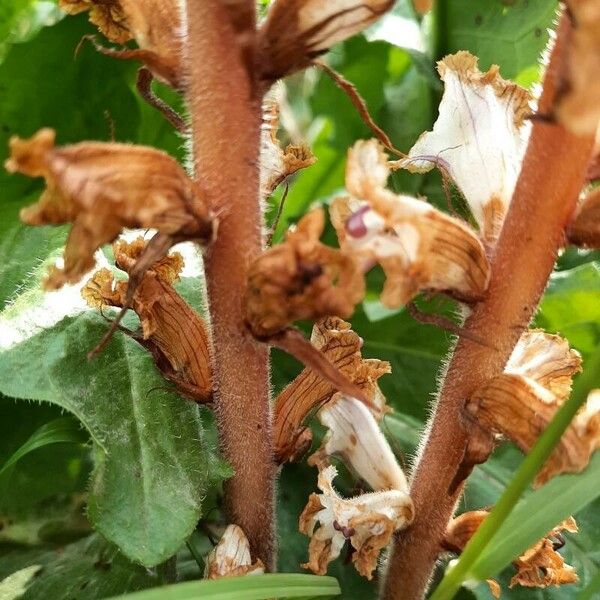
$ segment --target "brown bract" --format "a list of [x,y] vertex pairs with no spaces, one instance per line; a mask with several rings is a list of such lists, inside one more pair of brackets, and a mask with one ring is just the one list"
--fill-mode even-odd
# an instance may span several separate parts
[[576,214],[567,231],[568,242],[577,246],[589,248],[600,248],[600,187],[589,193],[584,199],[579,206]]
[[[312,438],[311,431],[302,424],[308,417],[332,399],[337,390],[330,382],[312,369],[306,368],[280,393],[275,402],[274,431],[275,456],[278,463],[295,460],[307,450]],[[371,407],[376,408],[380,416],[388,410],[377,383],[378,377],[390,371],[389,363],[373,359],[363,359],[361,355],[362,339],[350,328],[350,324],[336,317],[330,317],[321,320],[313,326],[311,341],[340,372],[361,388],[372,402]]]
[[[183,394],[198,402],[210,402],[212,393],[212,381],[208,333],[203,319],[176,292],[172,284],[179,279],[179,273],[183,265],[181,254],[174,253],[153,264],[144,274],[133,295],[132,307],[141,320],[142,337],[137,340],[151,352],[158,367],[167,378],[175,383]],[[105,268],[96,272],[82,289],[82,295],[91,306],[99,308],[109,306],[121,308],[125,306],[128,281],[115,281],[110,271]],[[127,273],[131,271],[146,248],[146,243],[141,237],[130,243],[119,241],[113,245],[116,266]]]
[[[530,450],[570,393],[572,376],[581,370],[581,359],[578,353],[568,347],[568,343],[559,337],[535,330],[524,333],[503,373],[494,378],[475,393],[466,408],[484,428],[508,437],[526,453]],[[600,404],[592,393],[587,403],[576,416],[563,435],[560,442],[542,468],[535,480],[536,485],[541,485],[557,474],[568,472],[578,472],[586,467],[593,451],[600,446]]]
[[312,59],[328,50],[332,45],[354,35],[369,26],[393,6],[394,0],[332,0],[325,2],[321,0],[276,0],[271,5],[267,18],[258,31],[259,40],[261,73],[263,79],[267,82],[273,81],[309,66]]
[[72,223],[64,255],[64,268],[52,268],[45,283],[46,289],[56,289],[67,283],[73,283],[94,266],[94,252],[104,244],[112,242],[124,228],[154,228],[162,238],[164,248],[182,240],[195,240],[205,244],[213,238],[215,225],[208,212],[202,190],[186,174],[176,161],[165,153],[148,147],[114,143],[88,142],[60,147],[54,147],[55,133],[50,129],[41,129],[31,139],[10,138],[11,157],[4,163],[9,172],[18,172],[33,177],[43,176],[46,181],[46,188],[37,203],[22,209],[20,216],[23,222],[30,225],[40,225]]
[[477,235],[466,225],[434,208],[422,200],[395,194],[385,188],[389,170],[386,158],[377,140],[358,141],[349,152],[346,174],[346,187],[353,197],[336,199],[331,207],[331,217],[344,253],[356,256],[365,270],[378,262],[387,276],[381,299],[387,307],[397,307],[408,303],[418,292],[427,290],[445,292],[461,300],[470,301],[480,299],[486,290],[490,275],[489,266],[483,246]]
[[120,59],[137,59],[144,63],[157,78],[177,89],[183,89],[185,77],[182,58],[184,30],[183,31],[180,3],[176,0],[60,0],[59,6],[68,13],[74,14],[90,9],[90,19],[110,41],[122,44],[134,38],[140,49],[122,51],[98,47],[100,51]]
[[322,208],[316,208],[304,216],[293,229],[288,231],[285,241],[267,250],[250,265],[245,300],[246,319],[251,331],[256,337],[265,339],[286,329],[291,322],[301,319],[316,319],[327,315],[350,316],[355,306],[364,296],[365,287],[363,275],[354,259],[336,249],[323,245],[319,240],[324,228],[325,216]]

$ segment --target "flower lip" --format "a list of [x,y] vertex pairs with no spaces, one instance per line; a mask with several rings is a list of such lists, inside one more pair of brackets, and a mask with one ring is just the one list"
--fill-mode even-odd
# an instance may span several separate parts
[[346,222],[345,227],[348,234],[354,238],[360,238],[365,236],[368,232],[367,226],[363,218],[364,216],[370,209],[369,205],[364,205],[357,210],[356,212],[352,213]]

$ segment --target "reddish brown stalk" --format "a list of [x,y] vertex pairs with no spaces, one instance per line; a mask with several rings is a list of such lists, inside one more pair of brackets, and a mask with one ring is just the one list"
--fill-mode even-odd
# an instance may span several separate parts
[[[409,529],[397,535],[391,554],[382,594],[384,600],[418,600],[424,596],[446,527],[453,513],[463,485],[449,493],[452,482],[463,461],[470,433],[462,418],[465,402],[484,382],[501,373],[518,339],[531,320],[545,287],[564,237],[564,229],[570,218],[584,181],[594,139],[575,137],[559,125],[539,121],[534,123],[522,170],[492,263],[492,276],[487,298],[476,306],[463,327],[473,335],[493,341],[495,348],[475,343],[465,337],[461,338],[453,354],[429,429],[429,434],[414,470],[411,493],[415,506],[415,520]],[[542,114],[550,114],[560,73],[562,54],[570,28],[567,17],[562,17],[556,43],[546,75],[539,109]]]
[[[205,262],[207,287],[214,348],[214,399],[222,451],[236,473],[224,486],[226,519],[240,526],[249,539],[253,556],[262,560],[270,571],[274,568],[274,466],[270,423],[268,347],[253,340],[244,330],[242,305],[248,265],[262,249],[262,219],[259,202],[259,135],[261,119],[261,99],[255,79],[248,69],[248,53],[254,34],[254,0],[244,0],[246,20],[232,23],[232,14],[223,0],[187,0],[187,13],[189,33],[187,46],[189,79],[188,102],[192,118],[193,148],[196,177],[202,178],[211,199],[211,207],[220,217],[217,239],[207,253]],[[242,51],[238,43],[243,38],[245,47]]]

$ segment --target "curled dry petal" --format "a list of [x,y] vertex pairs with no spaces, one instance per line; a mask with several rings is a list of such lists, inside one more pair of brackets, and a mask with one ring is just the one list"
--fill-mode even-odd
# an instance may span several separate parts
[[[153,264],[144,274],[133,295],[132,307],[141,320],[142,338],[138,340],[151,352],[158,367],[166,377],[174,382],[183,394],[199,402],[209,402],[212,392],[212,384],[208,335],[204,321],[178,294],[173,286],[183,265],[181,254],[174,253]],[[115,281],[109,270],[105,268],[96,272],[82,289],[82,295],[91,306],[100,308],[105,306],[124,307],[128,281]],[[146,243],[141,237],[131,243],[117,241],[113,246],[116,266],[129,274],[146,248]]]
[[185,79],[182,58],[184,33],[180,5],[177,0],[59,0],[60,7],[68,13],[74,14],[90,9],[90,19],[110,41],[120,44],[134,38],[139,47],[138,49],[115,50],[98,47],[102,52],[123,59],[136,59],[144,63],[157,78],[177,89],[183,89]]
[[421,200],[393,193],[384,188],[389,172],[385,155],[376,140],[358,141],[349,153],[346,174],[346,186],[353,198],[337,198],[331,206],[331,217],[343,250],[358,257],[365,269],[378,261],[387,276],[381,299],[386,306],[395,307],[408,303],[419,291],[430,290],[447,292],[462,300],[471,301],[480,298],[486,290],[489,279],[489,266],[482,243],[473,231],[458,220],[443,213]]
[[334,44],[348,38],[369,26],[393,6],[395,0],[331,0],[327,2],[320,0],[276,0],[271,6],[266,20],[259,30],[259,42],[261,53],[262,77],[267,81],[273,81],[310,65],[312,59],[325,52]]
[[37,203],[23,209],[20,214],[21,220],[30,225],[39,225],[73,223],[66,245],[63,269],[53,268],[45,284],[48,289],[60,288],[64,283],[73,283],[94,266],[93,253],[104,244],[112,242],[124,228],[156,228],[165,241],[170,240],[174,243],[185,240],[211,241],[214,231],[214,224],[208,212],[202,190],[186,174],[176,161],[165,153],[149,147],[115,143],[87,142],[60,147],[54,147],[55,133],[50,129],[41,129],[31,139],[10,138],[11,157],[4,163],[9,172],[18,172],[33,177],[43,176],[46,181],[46,188]]
[[284,242],[272,247],[259,256],[250,267],[245,300],[246,318],[252,332],[257,338],[265,338],[283,331],[291,322],[301,319],[314,319],[329,315],[350,316],[355,306],[364,296],[364,279],[362,273],[354,259],[336,249],[323,245],[319,240],[324,228],[325,218],[323,209],[317,208],[308,213],[287,234]]
[[283,150],[277,137],[279,121],[279,107],[277,101],[272,99],[267,99],[263,104],[263,120],[261,136],[260,171],[260,195],[263,199],[268,197],[286,178],[300,170],[314,164],[316,160],[309,147],[304,144],[294,145],[290,144]]
[[395,164],[414,172],[425,172],[437,166],[451,177],[463,193],[486,242],[493,243],[500,231],[519,173],[526,145],[528,128],[524,126],[524,118],[529,110],[530,95],[526,90],[500,76],[495,64],[485,74],[479,71],[476,57],[463,50],[456,54],[447,56],[438,63],[438,70],[445,85],[444,94],[439,107],[439,116],[432,131],[423,133],[410,151],[407,159],[400,160]]
[[414,507],[411,499],[406,492],[396,490],[368,493],[349,499],[341,498],[333,488],[332,481],[338,472],[332,465],[319,473],[318,486],[322,494],[312,494],[299,520],[299,531],[310,536],[309,553],[309,562],[302,566],[320,575],[325,574],[329,563],[339,555],[348,538],[354,550],[352,561],[360,574],[370,579],[376,566],[380,551],[389,543],[394,531],[407,527],[414,519]]
[[[306,368],[280,393],[275,402],[274,433],[275,455],[278,463],[294,460],[305,452],[312,439],[309,429],[303,426],[304,421],[315,411],[331,400],[337,390],[330,382],[311,369]],[[376,411],[378,419],[388,410],[384,397],[377,384],[378,377],[390,371],[389,363],[373,359],[363,359],[361,355],[362,339],[350,328],[350,324],[336,317],[330,317],[319,321],[314,325],[311,340],[312,344],[342,373],[363,390],[371,402],[370,408]]]
[[228,576],[256,575],[264,573],[264,565],[260,559],[253,563],[251,557],[249,543],[243,530],[238,525],[228,525],[219,542],[211,552],[206,559],[204,577],[208,579],[215,579]]
[[567,233],[569,242],[577,246],[596,249],[600,248],[600,188],[592,191],[581,203],[574,218],[569,227]]
[[[540,331],[531,331],[525,333],[516,347],[504,373],[492,379],[472,396],[467,406],[468,411],[487,429],[500,433],[511,439],[526,453],[532,447],[570,393],[572,376],[580,370],[581,360],[577,352],[569,348],[566,341],[555,335],[546,334]],[[600,446],[600,404],[592,394],[563,435],[560,442],[542,468],[535,481],[535,485],[541,485],[557,474],[568,472],[578,472],[586,467],[592,452]]]
[[318,419],[328,430],[319,449],[309,459],[309,464],[317,465],[321,469],[328,465],[330,456],[338,456],[363,480],[375,491],[393,489],[408,492],[407,480],[378,424],[372,412],[360,401],[337,393],[332,400],[318,412]]

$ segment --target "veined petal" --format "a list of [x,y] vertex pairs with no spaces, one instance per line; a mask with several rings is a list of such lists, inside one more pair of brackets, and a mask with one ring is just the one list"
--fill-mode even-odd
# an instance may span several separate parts
[[251,557],[249,543],[244,532],[241,527],[229,524],[219,542],[211,552],[206,559],[204,576],[208,579],[216,579],[222,577],[250,575],[258,575],[264,573],[264,565],[260,559],[253,563]]
[[480,72],[477,66],[478,59],[467,52],[463,51],[446,57],[438,63],[438,70],[445,86],[444,94],[439,107],[439,116],[431,132],[425,132],[410,150],[408,158],[398,161],[395,165],[416,172],[425,172],[437,166],[451,177],[463,193],[487,243],[494,242],[500,231],[520,170],[529,130],[524,121],[531,98],[526,90],[500,77],[498,68],[495,64],[485,73]]

